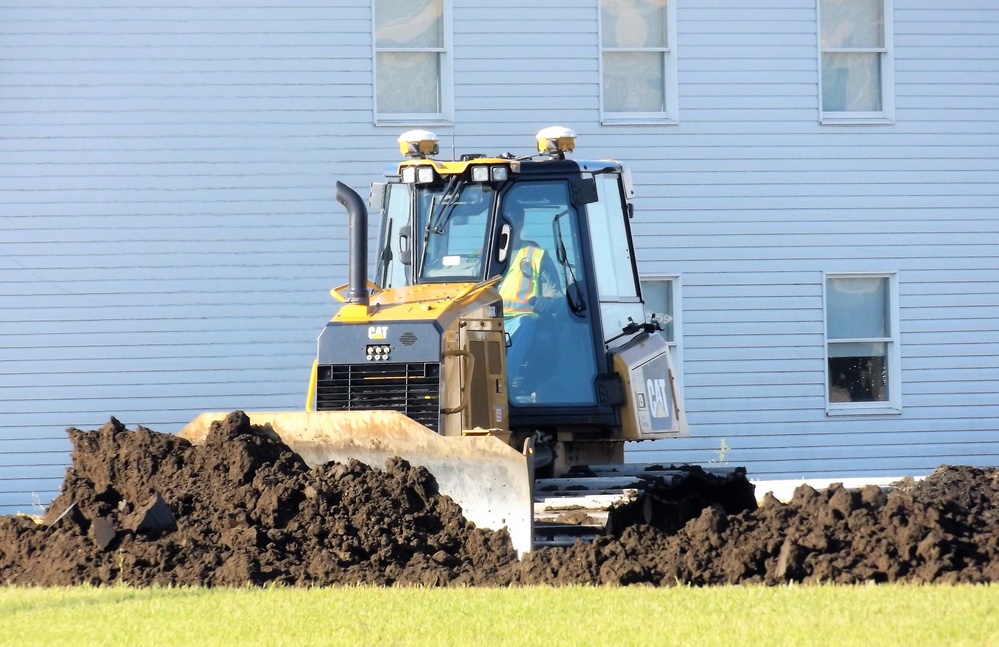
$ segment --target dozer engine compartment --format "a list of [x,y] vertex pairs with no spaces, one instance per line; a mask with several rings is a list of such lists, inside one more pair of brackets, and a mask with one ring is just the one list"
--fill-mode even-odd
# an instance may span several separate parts
[[667,343],[659,334],[643,332],[616,349],[613,356],[613,363],[616,373],[621,376],[626,396],[621,408],[621,430],[624,440],[646,440],[689,436],[689,430]]
[[509,441],[509,431],[504,358],[504,337],[500,304],[496,292],[487,284],[422,285],[374,293],[367,305],[346,305],[320,333],[315,375],[315,410],[320,411],[398,411],[442,436],[459,436],[476,430]]

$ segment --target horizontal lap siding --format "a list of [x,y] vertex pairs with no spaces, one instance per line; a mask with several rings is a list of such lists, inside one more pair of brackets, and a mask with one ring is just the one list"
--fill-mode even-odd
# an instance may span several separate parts
[[[694,438],[641,444],[629,454],[632,460],[681,460],[746,465],[751,473],[764,478],[923,473],[942,463],[999,464],[999,288],[999,224],[995,211],[999,181],[999,143],[995,131],[999,94],[999,12],[980,2],[937,4],[894,1],[896,123],[892,126],[824,127],[818,125],[813,3],[792,3],[770,41],[762,43],[751,27],[717,22],[718,3],[679,11],[681,125],[659,146],[634,166],[642,204],[636,225],[642,266],[653,273],[681,275],[685,395]],[[899,275],[902,415],[888,416],[826,416],[821,282],[823,272],[892,271]],[[806,54],[802,38],[811,38],[813,52]]]
[[[643,272],[680,276],[685,393],[694,439],[641,444],[629,452],[631,460],[745,463],[755,475],[790,476],[923,472],[942,462],[999,462],[997,248],[999,60],[999,12],[980,0],[947,4],[895,0],[895,125],[868,127],[819,127],[814,1],[768,0],[753,7],[731,0],[676,4],[680,124],[668,127],[600,126],[597,3],[513,1],[499,7],[453,0],[455,126],[436,126],[443,152],[528,152],[538,128],[561,122],[580,133],[578,157],[614,157],[630,162],[638,190],[635,232]],[[226,0],[209,7],[102,2],[9,6],[0,9],[0,318],[0,511],[29,510],[52,499],[69,458],[65,427],[99,427],[113,414],[124,422],[172,432],[201,410],[300,409],[319,328],[335,309],[327,290],[346,279],[345,212],[333,199],[333,182],[342,180],[360,191],[396,157],[398,133],[421,124],[373,124],[370,7],[368,0],[302,1],[288,7]],[[824,411],[822,271],[898,271],[901,309],[902,415],[828,418]]]
[[366,176],[383,168],[387,151],[344,150],[340,136],[351,120],[371,125],[370,7],[363,3],[295,3],[294,7],[223,2],[210,8],[158,3],[137,7],[109,2],[6,6],[0,12],[0,200],[4,238],[0,248],[0,511],[30,511],[53,498],[70,458],[66,427],[97,428],[114,415],[127,424],[173,432],[202,410],[301,409],[318,332],[335,307],[327,291],[346,276],[344,213],[332,199],[334,179],[350,175],[359,161]]

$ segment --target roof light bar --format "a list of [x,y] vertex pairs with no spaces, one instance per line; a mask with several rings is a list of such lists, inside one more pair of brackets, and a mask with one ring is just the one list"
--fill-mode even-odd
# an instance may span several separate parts
[[497,164],[495,165],[474,165],[470,167],[471,178],[473,182],[485,182],[489,181],[496,182],[502,182],[507,180],[509,176],[509,168],[505,165]]
[[435,182],[435,175],[434,168],[429,165],[420,165],[416,166],[410,165],[406,165],[401,168],[402,179],[404,183],[415,183],[426,184]]

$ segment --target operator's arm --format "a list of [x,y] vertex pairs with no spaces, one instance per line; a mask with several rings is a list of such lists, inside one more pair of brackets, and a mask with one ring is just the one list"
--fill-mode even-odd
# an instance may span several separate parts
[[551,254],[547,252],[543,255],[540,270],[540,295],[543,297],[559,297],[562,293],[557,268],[552,258]]

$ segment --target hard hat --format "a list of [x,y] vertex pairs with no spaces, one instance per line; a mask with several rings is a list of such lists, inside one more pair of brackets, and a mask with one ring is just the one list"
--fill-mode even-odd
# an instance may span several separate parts
[[525,209],[523,205],[519,200],[513,199],[504,199],[502,213],[510,220],[517,224],[522,223],[524,219]]

